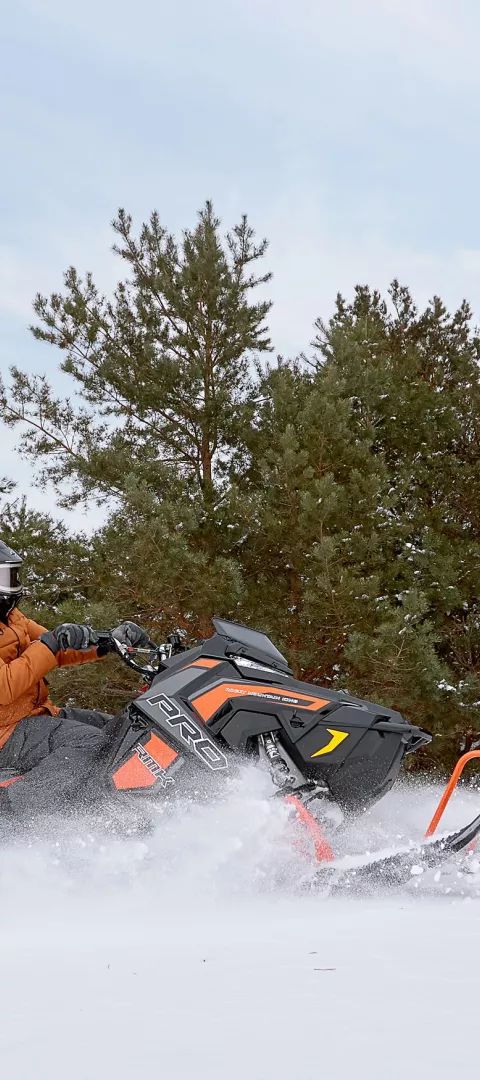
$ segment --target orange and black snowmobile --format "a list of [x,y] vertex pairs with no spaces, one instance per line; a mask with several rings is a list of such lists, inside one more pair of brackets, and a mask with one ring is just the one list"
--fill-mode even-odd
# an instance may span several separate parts
[[[412,865],[435,866],[471,843],[480,830],[480,816],[458,832],[386,855],[372,856],[352,867],[335,857],[328,825],[332,805],[344,814],[360,812],[385,795],[397,779],[404,757],[430,742],[432,736],[404,719],[399,713],[346,693],[296,681],[286,659],[265,634],[223,619],[213,619],[214,635],[195,647],[186,650],[182,635],[177,632],[145,656],[115,641],[110,632],[100,633],[100,639],[144,678],[145,687],[120,716],[115,717],[107,724],[105,749],[91,774],[96,793],[127,799],[173,799],[192,790],[199,798],[213,796],[246,757],[258,760],[271,774],[275,796],[286,799],[309,841],[321,877],[335,886],[379,878],[383,883],[398,883],[409,877]],[[0,774],[0,783],[15,779]]]

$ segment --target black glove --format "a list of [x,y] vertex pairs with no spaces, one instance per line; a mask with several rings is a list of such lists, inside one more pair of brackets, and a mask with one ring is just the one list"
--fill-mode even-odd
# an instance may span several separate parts
[[111,635],[121,644],[129,647],[140,648],[155,647],[148,635],[142,628],[133,622],[129,621],[125,621],[111,631]]
[[41,635],[40,639],[51,651],[55,655],[60,651],[71,649],[82,651],[88,650],[98,642],[98,635],[87,625],[71,623],[65,623],[60,625],[53,631],[48,631]]

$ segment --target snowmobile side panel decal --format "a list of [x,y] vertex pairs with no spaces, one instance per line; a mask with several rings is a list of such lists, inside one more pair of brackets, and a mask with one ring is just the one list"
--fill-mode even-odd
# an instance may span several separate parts
[[204,721],[208,721],[227,701],[241,697],[254,697],[275,702],[287,707],[299,708],[315,712],[327,705],[333,703],[329,700],[306,695],[289,689],[261,684],[257,685],[246,682],[229,682],[221,684],[206,692],[202,692],[196,697],[192,698],[192,704]]
[[321,748],[311,755],[312,758],[316,758],[333,752],[349,735],[349,732],[340,731],[335,729],[327,728],[327,732],[331,735],[331,739],[327,745]]
[[129,758],[117,769],[113,775],[113,782],[117,790],[133,790],[151,787],[155,784],[156,778],[148,767],[141,759],[135,750]]
[[208,658],[200,658],[187,665],[189,667],[197,667],[207,669],[213,668],[220,665],[222,661],[214,659]]
[[177,703],[162,693],[148,698],[148,702],[150,706],[156,705],[162,713],[165,721],[175,730],[175,734],[212,770],[228,769],[228,762],[226,756],[212,740],[206,736],[205,731],[197,726],[195,721],[182,712]]
[[177,752],[167,745],[153,732],[146,745],[138,744],[130,758],[119,767],[113,775],[114,786],[119,790],[144,788],[153,786],[157,780],[164,786],[171,781],[164,776],[165,771],[178,756]]
[[164,769],[168,768],[179,755],[176,751],[152,732],[151,736],[145,747],[145,748],[151,755],[156,763]]

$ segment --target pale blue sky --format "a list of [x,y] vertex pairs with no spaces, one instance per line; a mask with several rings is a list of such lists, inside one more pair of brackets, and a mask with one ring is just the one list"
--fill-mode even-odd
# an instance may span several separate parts
[[[155,206],[166,224],[176,230],[193,223],[196,209],[210,196],[227,226],[246,210],[260,234],[270,237],[269,264],[274,273],[272,327],[276,349],[290,354],[307,348],[315,316],[329,314],[337,289],[348,294],[359,280],[384,288],[394,275],[412,287],[420,303],[437,291],[453,306],[465,295],[480,314],[480,227],[477,212],[480,100],[480,6],[476,0],[189,0],[166,4],[161,0],[87,0],[75,5],[65,0],[16,0],[2,13],[0,72],[1,100],[0,366],[3,373],[11,362],[55,374],[56,353],[28,338],[32,295],[60,287],[62,270],[70,263],[92,271],[107,290],[123,268],[111,254],[109,222],[121,204],[140,222]],[[11,452],[12,435],[1,429],[0,469],[27,485],[29,469]],[[46,498],[32,491],[32,501],[43,506]]]

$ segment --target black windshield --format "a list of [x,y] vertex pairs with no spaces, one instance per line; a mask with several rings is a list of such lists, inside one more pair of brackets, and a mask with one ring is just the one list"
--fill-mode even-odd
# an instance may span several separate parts
[[212,620],[216,631],[220,636],[228,638],[234,642],[238,642],[248,650],[251,650],[253,654],[260,653],[269,658],[276,663],[288,668],[288,663],[286,659],[274,645],[266,634],[258,631],[252,630],[240,624],[216,618]]

